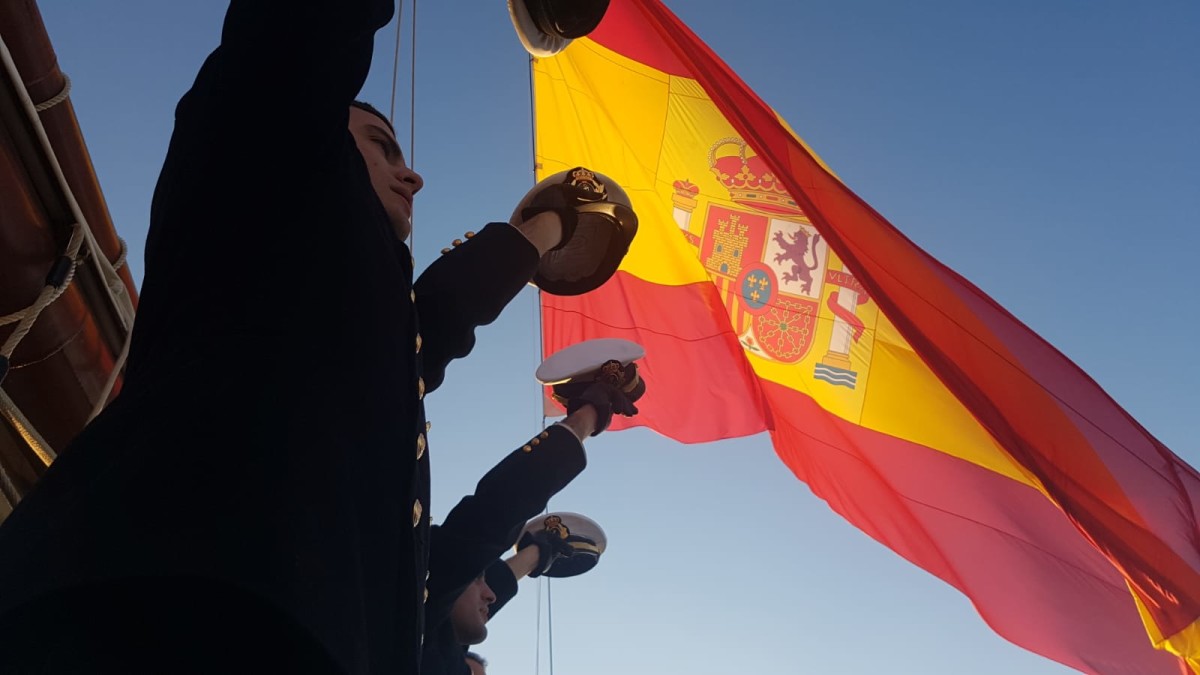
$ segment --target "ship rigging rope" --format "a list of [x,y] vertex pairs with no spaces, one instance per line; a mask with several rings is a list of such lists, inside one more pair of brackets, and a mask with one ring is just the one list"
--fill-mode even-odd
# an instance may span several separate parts
[[[34,303],[25,309],[0,318],[0,326],[16,323],[15,329],[0,348],[0,384],[7,374],[13,353],[24,337],[29,333],[40,314],[66,291],[74,277],[76,269],[80,262],[78,255],[86,239],[86,228],[78,222],[72,227],[72,234],[67,247],[63,254],[54,264],[43,288]],[[55,452],[24,415],[7,393],[0,389],[0,414],[24,439],[46,467],[55,459]],[[0,473],[0,488],[11,505],[20,497],[7,473]]]
[[128,358],[133,332],[132,324],[126,335],[123,347],[116,360],[88,418],[89,423],[104,410],[107,404],[118,378],[123,371],[126,362]]
[[[77,222],[72,227],[71,237],[65,250],[53,266],[47,277],[45,285],[33,303],[24,309],[0,317],[0,327],[15,323],[18,324],[0,348],[0,382],[2,382],[11,364],[11,358],[18,346],[31,330],[42,312],[66,292],[74,278],[77,267],[82,262],[80,251],[86,240],[85,226]],[[124,266],[127,255],[127,245],[123,239],[119,239],[121,248],[117,259],[110,263],[115,272]],[[119,370],[120,362],[115,368]]]
[[40,314],[66,291],[74,277],[79,261],[78,254],[85,240],[83,225],[77,222],[72,227],[72,234],[66,249],[53,266],[46,280],[46,284],[32,305],[26,308],[0,318],[0,326],[17,323],[16,327],[0,348],[0,357],[5,367],[0,372],[1,382],[10,360],[16,348],[33,327]]
[[[94,237],[58,161],[39,114],[64,101],[70,96],[71,82],[64,73],[64,88],[53,97],[38,104],[33,103],[6,42],[0,38],[0,65],[12,83],[19,106],[24,108],[34,135],[49,166],[52,179],[58,183],[65,207],[72,215],[71,233],[65,251],[53,265],[42,290],[31,306],[0,318],[0,327],[16,323],[16,327],[0,347],[0,386],[11,367],[11,358],[42,312],[66,291],[74,277],[79,264],[90,259],[100,280],[102,291],[118,320],[127,330],[131,329],[134,312],[133,302],[116,270],[124,265],[127,248],[121,240],[121,252],[115,262],[109,262]],[[56,456],[54,451],[7,393],[0,387],[0,415],[24,440],[45,466],[49,466]],[[6,498],[11,504],[18,495],[9,475],[0,475],[0,489],[6,490]]]
[[71,89],[71,79],[63,72],[64,84],[62,89],[59,93],[47,100],[37,104],[34,107],[37,112],[42,112],[51,108],[66,100],[69,97]]
[[18,324],[0,348],[0,383],[11,365],[10,359],[17,346],[28,333],[42,311],[61,296],[69,286],[80,263],[90,258],[102,282],[101,286],[119,320],[127,330],[131,327],[134,313],[133,304],[116,272],[125,263],[126,245],[121,241],[121,252],[115,262],[109,262],[94,237],[67,181],[40,118],[39,113],[60,103],[69,96],[71,87],[69,78],[64,74],[64,88],[57,95],[37,105],[31,99],[6,43],[0,38],[0,62],[14,86],[19,103],[25,109],[44,156],[62,192],[65,205],[74,217],[68,245],[49,273],[46,284],[31,306],[0,318],[0,327],[13,323]]

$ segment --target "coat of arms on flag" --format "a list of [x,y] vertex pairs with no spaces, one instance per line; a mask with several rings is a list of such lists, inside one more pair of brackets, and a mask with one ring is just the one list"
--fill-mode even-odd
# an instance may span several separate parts
[[853,389],[859,378],[850,358],[851,348],[861,339],[865,327],[855,310],[869,300],[867,293],[829,249],[806,216],[742,139],[725,137],[711,146],[708,159],[712,173],[727,191],[728,206],[711,199],[704,205],[698,235],[693,227],[693,215],[700,205],[700,189],[686,179],[674,182],[674,219],[698,251],[699,258],[719,289],[742,346],[750,352],[778,363],[793,364],[806,360],[818,338],[820,321],[832,322],[825,347],[813,364],[813,378]]

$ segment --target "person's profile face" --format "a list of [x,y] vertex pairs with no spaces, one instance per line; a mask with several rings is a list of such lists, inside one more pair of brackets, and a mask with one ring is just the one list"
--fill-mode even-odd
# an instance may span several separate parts
[[451,612],[451,621],[456,639],[460,645],[471,645],[478,644],[487,638],[487,622],[490,605],[497,599],[482,575],[468,586],[456,600]]
[[374,114],[356,107],[350,107],[349,129],[364,160],[375,192],[379,198],[398,238],[406,240],[411,231],[413,197],[423,186],[423,180],[419,174],[407,166],[402,152],[392,132],[384,121]]

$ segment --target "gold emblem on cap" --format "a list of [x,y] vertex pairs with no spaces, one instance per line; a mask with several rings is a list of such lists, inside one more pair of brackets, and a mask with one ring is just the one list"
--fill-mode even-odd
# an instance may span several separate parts
[[569,172],[567,183],[572,186],[597,195],[597,199],[604,199],[606,191],[603,183],[599,180],[594,172],[583,167],[577,167]]
[[545,530],[556,533],[560,538],[565,539],[570,535],[570,530],[562,521],[560,517],[556,515],[550,515],[543,522]]
[[611,382],[614,386],[620,384],[624,378],[624,367],[619,361],[613,360],[607,360],[601,367],[596,379]]

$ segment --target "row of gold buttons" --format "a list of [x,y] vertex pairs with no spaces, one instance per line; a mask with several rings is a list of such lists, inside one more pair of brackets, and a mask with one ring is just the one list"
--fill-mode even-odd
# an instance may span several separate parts
[[[419,526],[421,522],[421,514],[425,514],[425,507],[421,505],[421,500],[413,500],[413,527]],[[417,434],[416,439],[416,459],[420,460],[425,454],[425,434]],[[425,377],[417,377],[416,382],[416,400],[425,399]],[[430,581],[430,573],[425,572],[425,602],[430,602],[430,590],[427,585]],[[416,336],[416,353],[421,353],[421,335],[419,332]],[[408,292],[408,299],[416,304],[416,288]],[[431,429],[432,423],[425,422],[425,432]],[[425,645],[425,635],[421,635],[421,644]],[[413,262],[415,268],[416,262],[414,257]]]
[[548,438],[548,431],[543,430],[538,436],[530,440],[527,444],[522,447],[522,452],[528,453],[532,451],[533,447],[539,445],[542,439]]
[[[452,243],[452,247],[457,247],[463,244],[465,242],[461,239],[455,239]],[[475,236],[475,232],[471,231],[467,231],[464,235],[467,239],[471,239]],[[443,255],[449,253],[453,248],[448,247],[442,249],[441,252]]]

